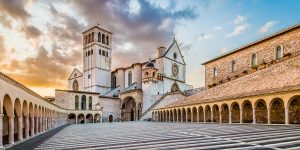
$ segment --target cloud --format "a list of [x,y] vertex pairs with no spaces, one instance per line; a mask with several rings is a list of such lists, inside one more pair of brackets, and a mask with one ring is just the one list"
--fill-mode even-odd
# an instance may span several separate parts
[[[4,56],[5,58],[6,53],[4,43],[4,39],[0,34],[0,60],[3,60]],[[0,63],[1,63],[1,62],[0,61]]]
[[220,51],[221,54],[223,54],[229,51],[228,50],[227,48],[221,48]]
[[12,18],[19,19],[23,21],[26,21],[30,16],[30,14],[25,10],[24,6],[24,1],[22,0],[1,0],[0,3],[0,8],[1,12],[3,12],[8,15],[12,17]]
[[215,35],[202,33],[200,35],[196,36],[196,41],[201,41],[213,38],[214,36]]
[[263,34],[266,33],[279,22],[277,21],[270,21],[266,23],[261,27],[260,28],[258,32],[259,34]]
[[230,37],[237,36],[245,32],[245,31],[248,27],[250,25],[246,24],[243,24],[236,26],[234,30],[225,37]]
[[163,30],[167,31],[174,28],[174,23],[171,18],[167,18],[163,20],[162,21],[158,28],[159,30]]
[[214,31],[218,31],[222,30],[222,26],[217,26],[213,28]]
[[130,14],[137,15],[139,14],[141,7],[140,2],[139,4],[138,0],[129,0],[129,4],[128,2],[129,7],[128,10]]
[[234,24],[239,25],[240,24],[244,24],[246,20],[246,17],[244,16],[238,15],[234,21]]
[[0,14],[0,23],[5,27],[11,29],[12,28],[11,21],[8,17],[2,14]]
[[23,26],[21,30],[23,32],[27,38],[38,38],[42,33],[37,27],[30,25],[26,26],[28,25],[24,26]]

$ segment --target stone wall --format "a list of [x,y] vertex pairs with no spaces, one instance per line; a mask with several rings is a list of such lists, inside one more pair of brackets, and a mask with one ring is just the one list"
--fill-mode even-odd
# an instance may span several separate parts
[[273,89],[278,89],[286,87],[290,87],[300,85],[300,56],[299,56],[283,61],[262,70],[259,70],[251,74],[246,75],[234,80],[220,85],[206,90],[191,96],[187,97],[179,102],[169,105],[169,107],[174,106],[178,106],[186,104],[190,104],[203,102],[216,100],[219,99],[224,99],[230,97],[241,97],[246,96],[250,93],[258,94],[262,91]]
[[[300,30],[299,26],[297,26],[291,29],[290,29],[283,33],[259,42],[255,44],[241,48],[238,52],[232,53],[228,55],[207,63],[205,65],[205,85],[208,89],[208,87],[215,86],[227,80],[229,80],[239,76],[246,71],[251,72],[251,60],[252,54],[257,54],[257,63],[258,65],[266,63],[272,63],[273,60],[275,60],[275,50],[277,46],[282,46],[283,50],[283,56],[286,56],[290,54],[300,50]],[[231,68],[231,64],[233,60],[236,62],[236,71],[232,72]],[[218,72],[218,76],[213,78],[213,68],[216,67]],[[269,82],[269,84],[274,84],[275,80]]]

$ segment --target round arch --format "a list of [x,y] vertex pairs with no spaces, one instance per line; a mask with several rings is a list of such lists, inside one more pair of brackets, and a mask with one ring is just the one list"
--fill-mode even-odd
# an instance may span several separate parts
[[284,101],[280,98],[275,98],[271,100],[270,105],[270,123],[275,124],[284,124],[285,122],[285,114]]

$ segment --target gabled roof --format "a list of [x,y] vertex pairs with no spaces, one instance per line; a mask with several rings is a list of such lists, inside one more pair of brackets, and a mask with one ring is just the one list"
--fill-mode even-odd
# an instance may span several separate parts
[[72,76],[74,73],[76,71],[80,73],[81,74],[76,77],[79,77],[83,75],[82,72],[81,72],[76,68],[74,68],[74,69],[70,75],[68,79],[69,81],[72,77]]
[[258,40],[242,46],[226,53],[221,55],[217,57],[207,61],[201,64],[204,65],[205,65],[209,63],[219,59],[223,57],[227,56],[240,51],[245,49],[246,48],[254,45],[259,43],[270,39],[287,32],[298,28],[300,27],[300,23],[299,23],[295,25],[294,25],[280,31],[274,33],[270,35]]
[[176,44],[176,45],[183,60],[184,64],[186,64],[184,58],[184,56],[183,56],[179,47],[175,38],[174,38],[173,42],[169,47],[162,57],[166,57],[166,55],[170,50],[173,45]]

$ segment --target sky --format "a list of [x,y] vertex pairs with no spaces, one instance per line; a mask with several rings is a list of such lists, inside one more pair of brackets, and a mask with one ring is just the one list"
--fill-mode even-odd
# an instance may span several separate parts
[[148,0],[42,0],[0,0],[0,71],[10,76],[43,96],[54,96],[54,89],[67,89],[67,78],[75,67],[82,70],[82,32],[98,23],[105,29],[113,32],[112,64],[113,68],[128,66],[133,63],[146,61],[157,56],[157,47],[162,46],[169,47],[175,37],[184,56],[187,65],[186,70],[186,82],[195,88],[204,86],[204,79],[205,73],[204,68],[201,64],[206,61],[241,46],[264,37],[300,22],[300,0],[294,0],[283,1],[265,0]]

